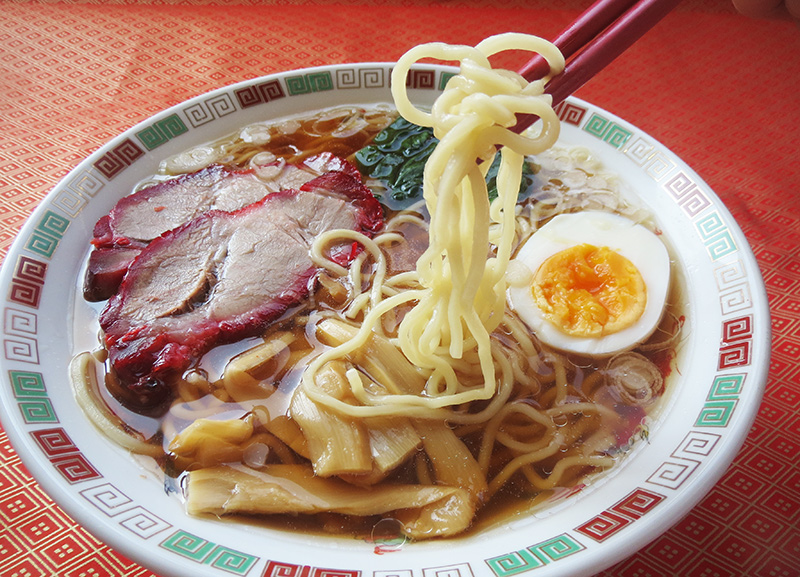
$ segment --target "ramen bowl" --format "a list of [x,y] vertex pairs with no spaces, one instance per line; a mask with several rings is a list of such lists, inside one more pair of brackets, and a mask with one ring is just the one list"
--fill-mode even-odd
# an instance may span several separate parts
[[[257,78],[203,95],[159,113],[115,138],[76,167],[43,201],[22,229],[1,270],[4,293],[0,396],[3,424],[20,457],[43,488],[81,525],[123,554],[163,576],[281,575],[285,577],[326,574],[385,577],[503,577],[534,571],[536,576],[591,575],[634,553],[684,516],[720,478],[744,441],[758,407],[766,379],[770,346],[767,300],[756,262],[739,227],[719,199],[693,170],[649,135],[610,113],[578,99],[569,99],[556,108],[562,123],[561,144],[585,147],[634,191],[639,203],[656,215],[683,283],[683,338],[663,407],[620,464],[579,491],[564,491],[530,512],[512,517],[479,532],[446,540],[406,542],[378,529],[367,539],[302,534],[273,526],[189,516],[181,499],[165,491],[160,469],[146,458],[135,458],[100,434],[77,405],[67,379],[71,356],[95,345],[97,327],[87,326],[81,294],[82,274],[95,222],[140,181],[156,172],[161,160],[254,123],[338,105],[390,103],[390,64],[374,63],[312,68]],[[423,66],[413,69],[408,79],[411,98],[421,106],[430,105],[454,71],[448,67]]]

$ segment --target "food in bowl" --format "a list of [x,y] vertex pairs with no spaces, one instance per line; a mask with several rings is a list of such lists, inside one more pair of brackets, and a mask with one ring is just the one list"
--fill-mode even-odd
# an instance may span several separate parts
[[[617,463],[660,407],[681,327],[679,298],[667,251],[652,216],[627,201],[615,183],[583,150],[554,149],[558,122],[542,92],[545,81],[530,84],[482,65],[488,56],[515,43],[542,51],[557,72],[560,56],[541,40],[513,35],[484,40],[474,51],[438,46],[412,50],[394,69],[396,107],[345,108],[247,126],[229,137],[164,160],[162,171],[123,199],[96,225],[84,296],[101,303],[102,349],[76,355],[71,372],[81,406],[123,447],[155,457],[169,479],[180,479],[190,514],[269,516],[304,529],[362,535],[383,519],[393,519],[411,539],[455,536],[540,504],[559,491],[574,491]],[[659,254],[652,271],[604,235],[582,238],[582,224],[561,228],[561,261],[533,265],[527,254],[564,219],[592,219],[602,229],[635,229]],[[462,59],[462,68],[430,113],[409,107],[403,75],[414,59],[425,56]],[[538,114],[543,122],[521,138],[507,131],[517,111]],[[426,152],[423,175],[409,159],[410,150]],[[565,338],[541,340],[541,325]],[[422,197],[404,180],[421,177]],[[585,340],[616,345],[599,348],[576,346]],[[646,328],[620,342],[619,335],[642,324]],[[572,270],[566,283],[557,273]]]

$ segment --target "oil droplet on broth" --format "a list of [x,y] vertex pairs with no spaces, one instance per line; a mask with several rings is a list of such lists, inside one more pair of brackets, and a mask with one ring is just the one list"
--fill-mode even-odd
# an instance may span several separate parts
[[371,534],[371,542],[375,544],[375,548],[374,552],[379,555],[387,553],[400,551],[403,546],[406,542],[407,538],[403,531],[403,525],[399,520],[392,518],[385,518],[377,522],[373,527]]

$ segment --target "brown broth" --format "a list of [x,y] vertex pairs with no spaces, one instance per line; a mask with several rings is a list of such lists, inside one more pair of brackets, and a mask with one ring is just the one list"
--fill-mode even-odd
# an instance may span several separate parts
[[[231,147],[231,156],[226,163],[233,167],[244,168],[252,157],[261,152],[269,152],[291,164],[320,153],[325,152],[350,160],[356,152],[371,142],[376,135],[393,119],[395,115],[387,115],[379,121],[367,123],[363,128],[343,137],[330,136],[342,123],[342,119],[346,119],[351,115],[343,114],[320,122],[315,116],[295,118],[297,129],[291,132],[285,132],[280,125],[271,127],[269,141],[263,144],[255,145],[244,143]],[[366,114],[365,109],[357,109],[359,113]]]

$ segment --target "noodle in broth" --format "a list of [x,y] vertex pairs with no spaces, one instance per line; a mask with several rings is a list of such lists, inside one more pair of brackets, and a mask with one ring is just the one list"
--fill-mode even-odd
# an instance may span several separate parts
[[[525,510],[612,467],[658,406],[678,335],[677,310],[666,316],[658,333],[637,350],[606,359],[580,357],[546,348],[506,304],[506,270],[518,246],[556,214],[600,207],[639,221],[648,215],[622,199],[612,178],[601,177],[598,167],[584,151],[554,148],[559,123],[543,90],[548,78],[530,84],[513,74],[490,68],[490,55],[517,47],[542,53],[556,75],[564,62],[553,45],[526,35],[503,35],[485,40],[475,48],[434,44],[415,48],[399,61],[393,73],[393,95],[399,113],[411,122],[431,127],[439,142],[425,169],[424,202],[398,211],[387,208],[386,228],[372,239],[358,232],[337,230],[321,234],[312,245],[312,258],[320,270],[318,287],[307,304],[274,324],[263,337],[214,351],[174,384],[175,397],[154,435],[137,434],[136,415],[115,402],[98,382],[114,390],[114,374],[101,366],[102,354],[81,353],[73,363],[71,376],[81,405],[117,443],[134,452],[156,457],[169,476],[188,475],[187,508],[191,514],[298,515],[319,518],[317,529],[364,535],[381,518],[397,519],[406,535],[415,539],[453,536],[493,518],[497,511]],[[325,151],[349,158],[395,118],[391,108],[339,109],[276,124],[248,126],[237,134],[164,161],[160,179],[215,163],[239,167],[272,167],[276,159],[290,164]],[[460,61],[462,66],[430,113],[414,109],[404,92],[406,71],[420,57]],[[362,250],[348,268],[331,260],[328,247],[343,240],[357,244]],[[539,174],[551,173],[520,201],[518,194],[523,163],[536,163]],[[495,154],[501,154],[497,200],[488,201],[485,173]],[[516,113],[537,114],[543,121],[523,137],[511,133]],[[341,520],[331,526],[330,513]]]

